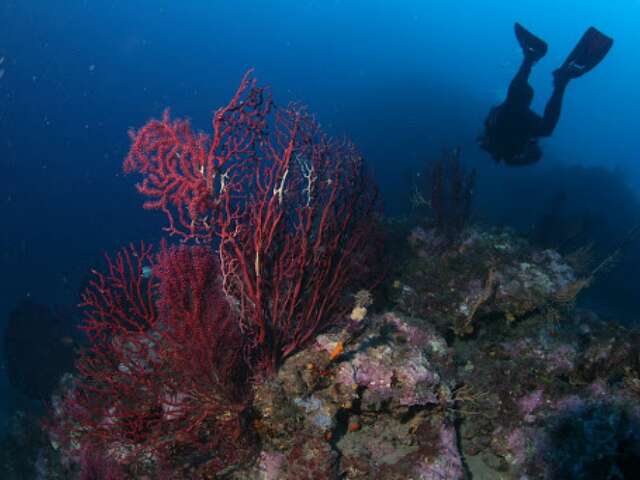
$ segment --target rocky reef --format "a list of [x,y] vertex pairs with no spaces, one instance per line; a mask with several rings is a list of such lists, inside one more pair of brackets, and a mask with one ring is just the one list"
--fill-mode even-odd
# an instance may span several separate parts
[[237,472],[233,478],[271,479],[316,478],[355,479],[491,479],[630,478],[640,459],[640,334],[599,319],[594,313],[576,308],[574,299],[587,282],[556,251],[536,249],[510,232],[469,229],[454,242],[418,228],[408,236],[409,253],[388,279],[392,310],[362,318],[360,326],[319,336],[314,345],[288,360],[274,379],[256,390],[256,430],[261,440],[261,450],[255,465]]
[[459,336],[473,333],[479,319],[502,316],[511,322],[551,302],[569,300],[573,292],[582,284],[573,270],[556,251],[534,249],[525,240],[516,237],[507,231],[487,231],[479,229],[468,229],[453,242],[433,230],[426,231],[419,227],[410,233],[408,240],[413,253],[398,272],[393,284],[392,298],[398,308],[437,326],[442,331],[452,330]]
[[361,320],[367,323],[343,344],[342,333],[331,333],[319,336],[314,346],[303,351],[288,360],[274,379],[258,387],[255,398],[258,432],[263,440],[259,464],[249,472],[243,472],[235,478],[297,479],[311,478],[464,478],[462,462],[457,445],[453,418],[449,413],[456,403],[452,355],[444,339],[430,328],[410,318],[389,312]]
[[453,243],[431,232],[416,228],[408,237],[413,252],[397,271],[391,290],[397,309],[418,317],[437,328],[449,341],[455,366],[455,379],[450,379],[465,396],[460,395],[455,408],[458,443],[468,479],[487,479],[632,478],[640,463],[640,389],[640,334],[609,321],[602,321],[592,312],[576,307],[576,296],[592,281],[579,275],[570,264],[555,251],[537,249],[508,231],[469,229]]
[[262,441],[257,464],[237,472],[234,478],[277,479],[307,478],[364,479],[487,479],[630,478],[640,459],[640,334],[601,320],[591,312],[576,308],[574,300],[586,283],[555,250],[538,250],[508,231],[467,230],[455,243],[418,228],[409,235],[410,255],[396,268],[388,282],[393,311],[365,316],[359,329],[320,335],[314,345],[288,360],[274,379],[256,389],[256,429]]
[[[391,270],[383,287],[389,297],[372,308],[370,294],[360,291],[347,324],[319,335],[311,345],[286,359],[276,374],[255,383],[251,411],[245,422],[256,446],[251,461],[235,464],[211,477],[207,472],[207,463],[188,452],[181,452],[183,468],[171,478],[226,478],[236,480],[349,479],[412,480],[451,479],[489,479],[632,478],[640,460],[640,332],[629,330],[575,306],[575,297],[588,283],[555,251],[537,249],[508,231],[466,229],[455,241],[419,228],[410,232],[404,257]],[[77,478],[60,452],[38,440],[36,451],[38,479]],[[93,470],[109,469],[98,462]],[[125,471],[115,478],[128,478]]]

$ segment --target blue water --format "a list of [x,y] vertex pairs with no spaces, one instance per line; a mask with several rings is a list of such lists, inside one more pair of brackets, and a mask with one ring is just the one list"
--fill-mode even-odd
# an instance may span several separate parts
[[[0,327],[17,301],[27,296],[45,304],[74,305],[88,268],[98,262],[103,251],[112,251],[131,240],[159,238],[163,218],[140,209],[141,199],[133,188],[134,179],[121,174],[121,164],[129,145],[127,130],[171,107],[175,115],[191,117],[197,127],[208,129],[212,110],[228,101],[244,72],[251,66],[260,82],[271,85],[277,103],[298,100],[309,105],[329,133],[353,137],[373,167],[391,214],[406,210],[407,174],[447,147],[462,146],[463,160],[478,170],[477,217],[526,230],[538,220],[554,191],[568,191],[567,214],[594,216],[603,252],[640,218],[636,195],[640,187],[638,155],[640,58],[636,52],[640,2],[636,0],[569,1],[442,0],[438,1],[320,0],[137,1],[75,0],[3,0],[0,5],[0,219]],[[559,65],[587,27],[592,24],[616,39],[611,53],[597,69],[569,85],[560,122],[552,138],[542,143],[546,157],[535,167],[515,170],[496,164],[474,143],[488,109],[501,100],[522,56],[511,30],[516,19],[550,43],[549,53],[535,68],[530,81],[536,92],[534,107],[541,112],[551,91],[551,71]],[[634,249],[607,282],[602,294],[591,301],[605,311],[632,312],[640,296],[640,283],[621,282],[627,272],[639,268],[640,256]],[[0,411],[6,412],[11,402],[4,379],[0,391]]]

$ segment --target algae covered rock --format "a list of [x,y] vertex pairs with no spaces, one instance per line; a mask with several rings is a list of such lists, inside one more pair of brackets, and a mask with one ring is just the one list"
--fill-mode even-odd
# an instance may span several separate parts
[[[526,318],[514,325],[495,322],[474,339],[460,340],[455,346],[459,381],[482,395],[472,413],[459,409],[461,447],[466,463],[474,474],[489,469],[494,477],[544,479],[569,478],[565,473],[572,468],[569,459],[577,455],[574,465],[580,472],[570,478],[635,478],[629,475],[630,463],[640,464],[640,395],[639,334],[601,320],[587,312],[572,309],[562,312],[544,311]],[[602,467],[598,458],[613,472],[617,467],[626,473],[621,476],[602,476]]]
[[477,325],[480,317],[501,316],[511,321],[530,313],[547,304],[556,301],[560,295],[566,295],[578,279],[574,271],[556,251],[536,249],[523,240],[506,231],[484,231],[480,229],[468,229],[455,239],[449,241],[434,231],[426,231],[418,227],[409,235],[410,257],[399,269],[392,286],[392,299],[402,311],[427,319],[443,332],[453,329],[456,334],[461,335],[472,333]]
[[454,403],[453,363],[450,350],[443,338],[423,322],[390,312],[364,320],[365,324],[346,340],[343,331],[320,335],[313,346],[296,354],[285,362],[275,379],[257,387],[255,397],[258,430],[263,448],[257,464],[249,471],[242,472],[243,478],[286,479],[344,478],[353,479],[365,478],[398,479],[463,478],[462,462],[457,446],[457,436],[449,413]]

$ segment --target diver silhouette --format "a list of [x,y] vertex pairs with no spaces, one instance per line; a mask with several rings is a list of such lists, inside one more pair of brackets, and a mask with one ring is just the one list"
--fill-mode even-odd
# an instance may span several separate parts
[[539,138],[550,136],[557,125],[560,116],[564,92],[570,80],[582,76],[601,62],[612,46],[613,40],[592,27],[585,32],[581,39],[562,65],[553,72],[554,84],[553,92],[547,103],[542,117],[530,109],[534,93],[528,82],[528,78],[535,63],[547,53],[547,43],[515,22],[515,35],[523,51],[524,56],[521,66],[510,84],[506,100],[501,104],[492,108],[485,122],[485,133],[479,140],[480,146],[491,154],[496,161],[503,161],[510,165],[529,165],[538,161],[543,155],[538,143]]

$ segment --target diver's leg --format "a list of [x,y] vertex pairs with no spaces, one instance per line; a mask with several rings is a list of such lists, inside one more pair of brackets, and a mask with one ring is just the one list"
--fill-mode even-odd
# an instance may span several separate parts
[[560,78],[556,77],[554,88],[552,95],[548,101],[540,125],[539,136],[550,136],[558,123],[560,117],[562,104],[564,94],[570,78]]
[[522,49],[523,55],[523,60],[518,71],[512,81],[509,88],[508,97],[513,97],[518,94],[530,89],[528,83],[528,79],[532,69],[533,65],[545,55],[547,51],[547,44],[541,39],[530,32],[517,22],[514,24],[516,37]]
[[528,79],[535,61],[532,56],[526,55],[523,60],[518,71],[512,80],[509,87],[507,101],[508,102],[510,98],[520,97],[523,90],[530,88],[528,84]]

